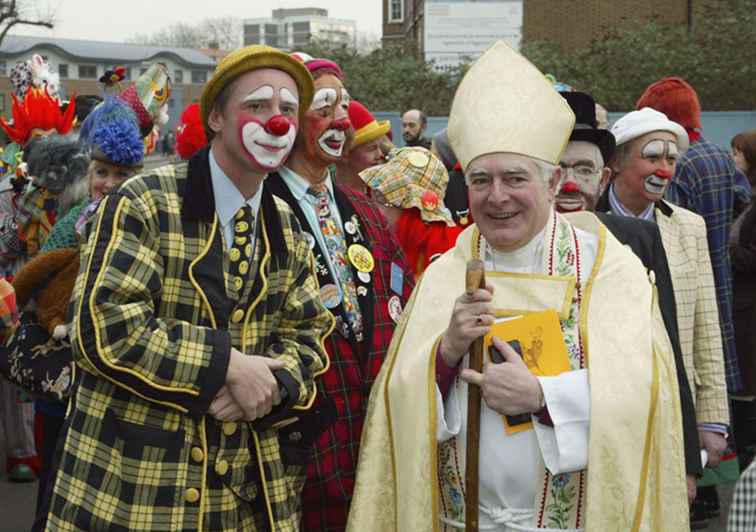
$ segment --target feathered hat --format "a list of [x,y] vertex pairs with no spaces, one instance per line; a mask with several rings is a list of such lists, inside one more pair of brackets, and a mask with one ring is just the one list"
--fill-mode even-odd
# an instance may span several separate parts
[[142,136],[146,137],[152,130],[155,124],[162,125],[168,121],[168,117],[164,107],[170,98],[171,90],[171,82],[166,66],[161,63],[155,63],[131,85],[118,96],[122,100],[130,106],[136,115]]
[[80,132],[80,140],[90,146],[92,159],[124,167],[141,167],[144,156],[144,146],[143,139],[137,124],[137,118],[132,109],[117,97],[109,97],[104,102],[91,112],[82,125]]
[[203,127],[199,103],[193,103],[186,107],[181,116],[176,128],[176,149],[181,158],[185,160],[189,159],[200,149],[206,145],[208,141]]
[[648,87],[641,96],[636,103],[636,109],[640,110],[645,107],[650,107],[664,114],[671,120],[688,129],[701,129],[701,107],[697,93],[686,81],[678,77],[667,77],[659,80]]
[[0,124],[10,139],[22,146],[26,144],[34,130],[39,130],[43,132],[54,130],[59,134],[64,135],[70,131],[74,123],[75,117],[75,103],[70,103],[63,112],[60,107],[60,103],[57,99],[50,96],[46,88],[32,88],[27,91],[23,101],[19,101],[15,94],[12,94],[12,124],[8,123],[4,118],[0,117]]

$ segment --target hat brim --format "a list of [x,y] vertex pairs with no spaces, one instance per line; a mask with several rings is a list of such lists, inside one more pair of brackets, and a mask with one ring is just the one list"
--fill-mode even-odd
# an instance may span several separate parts
[[674,134],[677,138],[678,151],[682,154],[689,148],[689,138],[687,133],[681,125],[675,122],[668,120],[663,122],[655,120],[646,120],[622,132],[621,138],[616,139],[618,145],[624,144],[649,133],[656,131],[665,131]]
[[222,60],[212,77],[206,84],[200,99],[200,107],[202,123],[207,133],[211,133],[208,123],[208,118],[218,96],[225,87],[240,76],[248,72],[264,68],[270,68],[280,70],[290,75],[294,80],[299,92],[299,114],[301,119],[310,107],[314,92],[314,84],[311,74],[305,65],[288,54],[264,45],[253,45],[237,50]]
[[391,127],[390,121],[381,121],[383,122],[372,121],[355,132],[353,147],[358,147],[377,139],[387,134]]
[[602,129],[574,129],[570,137],[570,141],[585,141],[596,145],[599,149],[603,158],[604,166],[608,166],[616,148],[616,143],[614,135],[610,131]]

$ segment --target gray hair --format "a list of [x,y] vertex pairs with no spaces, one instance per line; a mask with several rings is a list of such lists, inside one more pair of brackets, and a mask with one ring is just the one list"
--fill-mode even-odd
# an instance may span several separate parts
[[[531,158],[538,168],[539,175],[544,183],[548,184],[549,180],[553,177],[554,173],[556,170],[557,166],[555,165],[539,159],[535,159]],[[465,175],[465,185],[470,186],[469,176],[466,168],[464,175]]]

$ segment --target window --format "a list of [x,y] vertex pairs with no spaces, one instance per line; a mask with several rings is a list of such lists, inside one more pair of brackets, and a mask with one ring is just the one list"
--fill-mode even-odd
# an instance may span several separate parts
[[82,79],[97,79],[97,65],[78,65],[78,77]]
[[69,77],[69,73],[68,64],[59,64],[58,67],[58,73],[61,79],[66,79]]
[[203,84],[207,82],[207,72],[205,71],[193,70],[191,73],[191,82],[197,84]]
[[184,83],[183,74],[183,70],[177,68],[174,72],[174,78],[175,83]]
[[7,65],[6,61],[0,61],[0,76],[7,76]]
[[404,14],[404,0],[389,0],[389,4],[388,23],[399,23],[403,22]]

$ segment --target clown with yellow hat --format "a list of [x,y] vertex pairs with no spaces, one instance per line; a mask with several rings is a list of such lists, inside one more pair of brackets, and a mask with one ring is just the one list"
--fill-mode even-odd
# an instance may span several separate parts
[[367,192],[364,182],[358,177],[361,171],[384,162],[384,158],[381,146],[384,139],[391,127],[389,121],[378,122],[366,106],[355,100],[351,100],[348,105],[348,115],[353,131],[352,142],[340,160],[336,162],[336,178],[338,182],[345,184],[361,192]]
[[[210,142],[186,161],[151,170],[130,179],[104,197],[88,230],[89,244],[81,250],[80,286],[70,304],[75,313],[70,334],[80,380],[68,414],[74,421],[61,444],[61,462],[78,465],[58,470],[47,525],[50,530],[116,528],[145,532],[163,528],[224,531],[300,529],[301,485],[289,476],[304,469],[291,464],[292,443],[304,446],[329,420],[313,409],[318,379],[330,366],[322,342],[333,326],[333,318],[321,301],[309,246],[291,209],[269,191],[265,178],[286,160],[299,127],[301,108],[309,109],[314,81],[304,65],[270,46],[257,45],[240,48],[224,58],[203,90],[199,111]],[[164,95],[152,93],[157,104]]]

